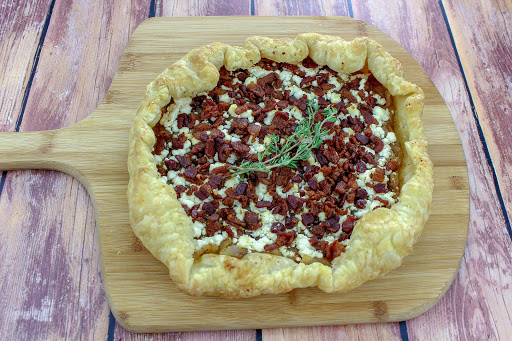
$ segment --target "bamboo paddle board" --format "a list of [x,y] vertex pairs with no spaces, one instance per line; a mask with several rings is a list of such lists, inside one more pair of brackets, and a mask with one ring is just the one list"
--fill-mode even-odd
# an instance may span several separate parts
[[[17,133],[0,133],[0,169],[51,169],[65,172],[79,179],[89,191],[95,206],[102,256],[103,281],[112,312],[121,325],[130,331],[151,332],[259,328],[401,321],[417,316],[432,307],[448,289],[456,273],[466,242],[469,218],[469,189],[466,164],[460,140],[449,111],[441,96],[424,71],[408,52],[383,32],[358,20],[342,17],[192,17],[188,18],[150,18],[138,27],[129,41],[110,89],[101,105],[86,119],[70,127],[52,131]],[[431,216],[411,256],[407,257],[401,267],[348,293],[328,294],[315,288],[297,289],[285,294],[269,295],[237,300],[209,297],[192,297],[180,292],[169,278],[167,268],[153,257],[134,236],[129,223],[126,191],[128,180],[127,167],[128,133],[147,86],[158,74],[193,48],[215,41],[241,46],[247,36],[293,37],[302,32],[315,32],[340,36],[347,40],[362,36],[373,38],[402,63],[407,79],[424,89],[426,101],[423,119],[429,144],[429,153],[435,165],[435,186]]]

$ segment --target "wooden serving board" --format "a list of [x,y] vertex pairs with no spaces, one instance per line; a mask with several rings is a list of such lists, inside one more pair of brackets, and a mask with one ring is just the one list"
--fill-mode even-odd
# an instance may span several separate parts
[[[109,91],[101,105],[86,119],[70,127],[52,131],[21,133],[0,133],[0,169],[52,169],[62,171],[76,177],[87,187],[95,206],[103,260],[103,281],[113,314],[122,326],[133,331],[141,332],[260,328],[395,321],[405,320],[421,314],[434,305],[449,287],[456,273],[465,246],[469,219],[469,192],[466,164],[460,140],[448,109],[437,90],[420,66],[405,49],[381,31],[360,21],[342,17],[192,17],[188,18],[155,18],[147,20],[138,27],[129,42]],[[145,249],[134,235],[129,224],[126,191],[128,176],[126,168],[128,133],[146,86],[163,70],[191,49],[213,41],[242,45],[246,36],[263,35],[278,37],[292,37],[301,32],[315,32],[340,36],[348,40],[361,36],[368,36],[378,41],[403,64],[407,79],[422,87],[426,96],[424,119],[430,154],[435,166],[435,187],[431,217],[411,256],[407,257],[401,267],[348,293],[340,294],[326,294],[315,288],[298,289],[286,294],[264,296],[237,300],[209,297],[191,297],[180,292],[169,278],[166,267],[158,261]]]

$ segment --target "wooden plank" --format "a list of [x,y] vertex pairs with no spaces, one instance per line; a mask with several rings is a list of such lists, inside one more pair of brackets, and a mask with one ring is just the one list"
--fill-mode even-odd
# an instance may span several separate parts
[[[370,26],[349,18],[329,17],[325,18],[307,17],[198,17],[194,18],[157,18],[145,23],[138,28],[127,47],[109,94],[115,94],[86,120],[71,128],[49,133],[27,133],[24,138],[32,141],[24,146],[17,139],[24,137],[17,134],[0,135],[0,167],[17,166],[19,150],[13,153],[14,146],[22,145],[24,157],[23,166],[57,167],[82,178],[89,187],[98,210],[101,244],[103,249],[104,279],[115,316],[127,326],[138,331],[172,331],[316,325],[390,321],[402,320],[416,315],[433,305],[453,278],[463,252],[467,233],[469,205],[465,168],[460,166],[464,161],[462,147],[452,144],[453,165],[446,161],[442,140],[427,134],[433,148],[430,155],[437,169],[435,173],[435,198],[445,198],[446,205],[435,204],[429,221],[411,256],[406,258],[402,266],[379,279],[371,281],[347,294],[327,294],[313,288],[295,290],[291,293],[279,295],[265,295],[245,300],[231,300],[207,297],[191,297],[180,292],[170,280],[165,266],[141,248],[129,226],[126,197],[126,182],[127,133],[140,99],[135,95],[153,79],[154,74],[127,67],[135,60],[155,63],[152,69],[162,70],[189,50],[191,45],[207,43],[222,36],[222,40],[232,44],[241,44],[248,35],[257,33],[273,35],[278,31],[280,36],[294,36],[297,32],[314,30],[320,26],[327,33],[340,34],[349,40],[363,33],[380,41],[387,50],[400,57],[404,68],[413,70],[410,80],[423,86],[427,95],[426,108],[433,105],[449,115],[448,109],[438,106],[442,101],[438,92],[418,65],[404,49],[386,35]],[[457,204],[457,214],[447,214],[446,206],[453,202]],[[426,127],[437,123],[436,116],[426,116],[424,120]],[[452,122],[452,130],[441,131],[450,135],[457,134]],[[440,152],[443,166],[438,165],[438,156],[434,151]],[[452,184],[452,188],[443,191],[442,184]],[[104,130],[105,125],[115,126],[116,130]],[[443,249],[442,253],[431,253],[434,248]],[[458,177],[454,177],[449,171],[453,169]],[[90,141],[84,149],[82,141]],[[155,55],[162,55],[161,59],[154,59]]]
[[379,324],[366,324],[348,325],[298,328],[284,328],[266,329],[262,330],[262,340],[285,341],[293,340],[300,341],[333,340],[384,340],[388,341],[397,340],[401,340],[399,327],[398,323],[383,323]]
[[[179,1],[157,0],[155,4],[155,16],[173,17],[186,16],[244,15],[250,15],[250,10],[251,0],[224,1],[220,0],[212,1]],[[161,334],[137,334],[127,331],[120,325],[116,321],[114,339],[133,340],[143,340],[147,339],[156,340],[249,340],[256,340],[256,330],[241,330],[227,331],[205,332],[173,333]]]
[[[468,164],[472,211],[467,247],[456,279],[447,293],[434,308],[407,323],[409,337],[414,340],[439,339],[507,339],[512,326],[512,318],[505,302],[512,302],[512,262],[511,258],[512,250],[504,219],[494,187],[492,172],[487,163],[470,106],[464,83],[443,17],[441,9],[438,3],[425,0],[414,2],[371,1],[367,3],[353,2],[355,17],[379,27],[406,47],[427,72],[447,102],[460,134]],[[457,30],[471,21],[466,17],[459,22],[450,22],[453,31],[455,25]],[[499,127],[506,121],[497,117],[492,120],[494,126]],[[489,119],[477,109],[479,119],[490,123]],[[490,21],[474,27],[485,28]],[[479,42],[473,46],[481,46]],[[468,57],[468,51],[463,54]],[[503,88],[502,84],[496,88]]]
[[12,0],[10,1],[3,1],[0,7],[0,110],[0,131],[13,131],[18,117],[21,113],[25,89],[29,80],[44,23],[50,8],[51,0],[41,0],[21,3]]
[[316,0],[312,1],[306,0],[295,1],[291,0],[285,1],[258,0],[254,0],[255,15],[274,16],[278,15],[282,16],[293,15],[291,16],[303,15],[314,16],[312,15],[327,16],[350,16],[349,2],[348,0],[338,1],[322,1]]
[[512,69],[512,2],[504,0],[482,1],[478,2],[446,0],[442,1],[455,43],[456,43],[464,73],[471,92],[472,98],[495,170],[509,221],[512,217],[512,126],[511,122],[512,108],[512,85],[511,81]]
[[[10,293],[8,301],[0,314],[0,320],[7,325],[1,331],[8,333],[0,339],[106,339],[109,319],[109,311],[100,276],[100,262],[94,208],[85,188],[75,179],[60,173],[41,171],[8,172],[0,205],[1,216],[2,238],[10,242],[0,249],[2,269],[8,269],[8,276],[2,275],[2,293]],[[21,131],[60,128],[83,119],[103,100],[131,31],[147,16],[150,1],[140,1],[136,3],[101,1],[56,1],[27,103]],[[35,20],[27,34],[31,36],[42,22]],[[30,13],[33,5],[29,1],[25,12]],[[12,79],[19,67],[7,73]],[[17,27],[16,21],[9,21],[12,27]],[[21,104],[21,96],[14,101]]]
[[[285,329],[281,328],[267,329],[262,330],[262,336],[263,340],[287,340],[291,339],[310,340],[321,339],[326,340],[343,339],[375,339],[386,335],[385,339],[399,339],[400,335],[398,323],[391,323],[387,324],[376,324],[354,325],[332,326],[321,327],[289,328]],[[269,0],[255,0],[255,14],[268,16],[275,15],[329,15],[350,16],[350,6],[349,1],[281,1],[277,2]]]
[[251,15],[251,0],[216,0],[212,1],[190,0],[183,1],[165,0],[156,0],[156,7],[155,16],[160,17],[200,16],[230,16]]

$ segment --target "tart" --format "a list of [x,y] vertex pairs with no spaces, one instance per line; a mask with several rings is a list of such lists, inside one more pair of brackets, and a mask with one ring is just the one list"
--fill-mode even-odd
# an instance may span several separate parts
[[294,40],[249,37],[242,48],[215,42],[193,50],[166,70],[149,85],[130,133],[128,200],[133,231],[151,253],[168,267],[171,279],[188,294],[221,296],[233,298],[285,292],[298,288],[317,286],[325,292],[348,291],[399,266],[418,238],[429,216],[433,186],[433,170],[421,121],[424,96],[419,87],[405,80],[399,63],[372,39],[359,38],[349,42],[337,37],[309,33],[298,35]]

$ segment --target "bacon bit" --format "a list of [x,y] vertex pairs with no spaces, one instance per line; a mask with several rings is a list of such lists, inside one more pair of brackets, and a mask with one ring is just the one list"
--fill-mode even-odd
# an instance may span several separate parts
[[380,153],[382,150],[384,146],[384,144],[382,140],[378,137],[373,135],[373,136],[370,137],[371,142],[375,145],[374,146],[373,148],[376,153]]
[[264,246],[265,251],[269,252],[282,246],[287,245],[285,246],[290,246],[293,242],[297,236],[296,232],[292,231],[286,232],[280,231],[276,233],[278,235],[276,240],[275,243],[269,244]]
[[304,67],[309,68],[317,68],[318,66],[318,64],[314,62],[312,58],[309,56],[307,56],[301,63]]
[[376,182],[383,182],[385,179],[385,170],[381,168],[376,168],[375,171],[369,176]]
[[216,221],[212,221],[208,223],[205,228],[207,237],[208,236],[212,236],[217,232],[222,230],[222,225],[220,222]]
[[[302,98],[293,103],[298,109],[304,112],[307,108],[307,100],[306,98]],[[293,98],[292,96],[290,99]]]
[[338,239],[338,241],[342,242],[343,241],[349,238],[350,238],[351,233],[345,234],[347,233],[343,233]]
[[223,178],[220,176],[214,173],[213,173],[211,175],[210,173],[208,184],[213,188],[217,190],[223,181]]
[[279,109],[283,109],[287,107],[289,104],[289,102],[285,100],[281,100],[276,103],[278,104],[276,104]]
[[299,77],[303,77],[305,76],[305,72],[301,70],[300,69],[297,65],[285,63],[280,64],[285,68],[291,71],[294,75],[298,75]]
[[326,221],[325,221],[324,225],[326,229],[332,233],[336,233],[340,228],[339,219],[341,218],[337,215],[334,215],[333,217]]
[[[216,210],[215,206],[211,203],[210,202],[207,202],[203,203],[203,210],[210,215],[212,215],[214,214]],[[218,218],[218,215],[217,216]]]
[[262,87],[267,84],[269,84],[273,82],[279,78],[277,74],[274,72],[273,72],[257,80],[259,86],[260,85]]
[[191,164],[190,160],[187,157],[178,155],[179,156],[175,156],[178,161],[181,165],[183,167],[189,167]]
[[277,103],[278,102],[269,98],[266,98],[264,102],[264,107],[262,110],[262,112],[268,112],[272,110],[276,107]]
[[323,83],[322,85],[321,83],[321,88],[325,91],[331,90],[331,89],[335,88],[335,85],[333,84],[327,83]]
[[288,195],[287,200],[288,205],[290,209],[291,210],[296,212],[298,209],[302,208],[303,205],[305,201],[305,199],[299,198],[294,195]]
[[329,162],[327,158],[324,155],[322,151],[322,150],[319,149],[316,154],[316,157],[319,163],[323,166],[327,165]]
[[309,86],[317,79],[313,76],[308,76],[304,78],[303,78],[300,84],[300,88],[307,87],[305,86]]
[[272,203],[269,201],[257,201],[255,205],[258,208],[271,207]]
[[286,215],[288,211],[288,207],[285,200],[281,198],[279,200],[278,198],[276,205],[272,211],[273,214],[279,214],[284,216]]
[[227,222],[233,226],[238,227],[246,227],[246,223],[241,221],[237,218],[235,213],[233,211],[233,213],[228,215],[226,219]]
[[261,86],[255,83],[251,83],[247,85],[247,90],[252,93],[258,97],[263,97],[265,96],[265,92],[263,90]]
[[365,164],[365,163],[360,160],[359,159],[356,165],[356,168],[357,172],[362,173],[364,173],[367,169],[366,165]]
[[382,183],[377,183],[379,184],[375,184],[373,188],[376,193],[385,193],[386,191],[386,185]]
[[388,201],[378,196],[375,196],[374,199],[378,201],[387,206],[389,203]]
[[184,148],[184,144],[187,140],[187,139],[184,133],[182,133],[175,139],[173,139],[171,140],[172,146],[173,149],[178,150]]
[[251,149],[250,148],[250,147],[246,145],[239,141],[233,141],[235,142],[231,142],[231,145],[235,151],[243,155],[245,155],[249,153]]
[[186,191],[187,190],[185,186],[181,185],[178,185],[174,187],[174,189],[176,192],[177,193],[182,193]]
[[258,229],[261,225],[259,222],[259,213],[251,212],[246,212],[244,216],[244,221],[246,224],[246,229],[253,230],[254,230]]
[[228,225],[224,225],[223,227],[226,232],[230,238],[233,238],[237,236],[238,235],[234,232],[232,227]]
[[377,165],[377,163],[375,159],[375,155],[373,153],[364,151],[360,154],[361,160],[362,160],[367,163],[371,164],[375,166]]
[[185,170],[184,177],[188,180],[192,180],[196,178],[197,173],[197,169],[195,167],[189,166],[186,171]]
[[322,97],[326,92],[323,88],[319,87],[315,87],[313,91],[315,95],[319,96],[317,97]]
[[180,169],[181,168],[179,163],[174,160],[167,160],[164,162],[168,170],[171,170],[176,171]]
[[365,99],[367,105],[371,107],[372,108],[374,108],[375,107],[377,103],[377,99],[374,97],[370,96]]
[[340,158],[338,154],[334,148],[333,147],[329,147],[323,151],[323,154],[331,163],[336,164],[339,162]]
[[325,257],[328,261],[332,261],[333,260],[337,257],[341,255],[345,250],[345,246],[340,244],[338,241],[333,241],[325,250]]
[[[272,91],[271,97],[276,99],[279,100],[283,100],[284,98],[284,94],[277,90],[273,90],[275,91]],[[278,86],[277,85],[275,86],[279,88],[283,85],[282,84]],[[283,81],[279,82],[282,83],[282,82]]]
[[155,155],[159,155],[166,147],[167,142],[171,136],[171,132],[167,131],[165,127],[159,123],[157,123],[153,128],[154,133],[157,140],[155,144],[153,154]]
[[362,199],[366,198],[368,194],[366,190],[362,188],[358,188],[356,191],[356,193],[355,198],[358,199]]
[[360,144],[365,145],[369,143],[370,139],[369,137],[365,135],[360,133],[356,133],[355,136],[356,139]]
[[196,196],[196,197],[203,201],[210,196],[209,195],[209,194],[205,187],[206,186],[201,186],[201,188],[193,194]]
[[314,237],[310,238],[310,243],[316,250],[324,252],[328,245],[328,242],[319,240],[316,236],[312,236]]
[[350,215],[347,215],[346,219],[342,224],[342,231],[346,233],[352,232],[352,231],[354,227],[355,223],[358,219]]
[[234,204],[234,199],[230,197],[227,197],[222,200],[222,204],[228,207],[232,207]]
[[339,93],[341,97],[343,103],[343,99],[347,99],[350,103],[357,103],[357,100],[348,89],[344,88],[342,88],[339,92]]
[[308,186],[312,189],[310,190],[316,191],[318,188],[318,184],[317,179],[313,177],[314,178],[310,178],[312,179],[308,181]]
[[314,223],[315,219],[315,217],[310,213],[305,213],[301,215],[302,219],[302,223],[307,226],[308,226]]
[[342,194],[346,193],[348,188],[347,183],[342,180],[336,185],[335,190],[335,191],[341,194]]
[[246,81],[244,80],[249,76],[246,74],[247,73],[241,72],[237,74],[237,79],[241,81],[242,82]]
[[231,128],[237,128],[244,129],[248,127],[249,123],[248,119],[246,118],[236,118],[232,121],[231,126]]
[[271,228],[271,232],[276,233],[280,231],[284,231],[285,229],[285,225],[279,222],[276,222],[272,224]]
[[219,111],[221,112],[225,112],[229,109],[230,105],[229,103],[224,102],[220,102],[218,105]]
[[285,225],[287,229],[291,229],[296,226],[299,221],[299,220],[296,216],[292,215],[290,216],[288,216],[285,220]]
[[225,163],[231,154],[233,150],[227,143],[225,144],[224,144],[218,148],[218,155],[219,161]]
[[248,124],[247,131],[248,131],[250,135],[254,136],[258,136],[260,132],[261,128],[261,126],[256,124],[250,124],[249,126]]
[[295,171],[291,168],[287,167],[284,167],[280,168],[276,171],[277,175],[276,180],[276,184],[277,186],[281,186],[283,187],[287,185],[295,175]]
[[359,199],[355,201],[355,205],[360,209],[362,209],[366,207],[366,200],[363,199]]
[[356,180],[355,180],[351,178],[351,180],[350,178],[347,184],[348,187],[352,189],[357,189],[359,187]]
[[237,196],[245,195],[244,194],[248,186],[248,184],[246,183],[242,183],[238,184],[234,193]]

